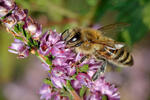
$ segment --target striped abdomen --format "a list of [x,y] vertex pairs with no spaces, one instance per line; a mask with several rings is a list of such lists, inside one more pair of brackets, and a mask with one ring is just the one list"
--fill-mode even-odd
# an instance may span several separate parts
[[100,55],[107,59],[109,61],[114,64],[119,64],[121,66],[132,66],[133,64],[133,58],[131,54],[124,48],[114,50],[112,47],[112,49],[110,48],[104,48],[104,50],[100,51],[99,50]]

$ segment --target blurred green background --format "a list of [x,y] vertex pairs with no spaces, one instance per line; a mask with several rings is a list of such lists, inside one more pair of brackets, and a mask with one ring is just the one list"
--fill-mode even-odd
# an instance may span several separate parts
[[[35,20],[39,23],[43,25],[44,31],[50,29],[55,29],[59,32],[63,32],[65,29],[74,27],[79,26],[84,27],[88,27],[94,25],[105,25],[114,23],[123,22],[130,24],[129,28],[125,28],[122,32],[115,35],[115,40],[122,41],[129,45],[132,49],[135,60],[135,65],[131,68],[126,68],[121,70],[121,72],[116,72],[108,73],[108,80],[116,84],[120,87],[121,95],[121,100],[150,100],[150,33],[150,0],[15,0],[20,7],[25,8],[29,10],[29,15]],[[28,59],[16,59],[17,56],[8,52],[8,47],[13,41],[13,37],[7,33],[4,27],[0,23],[0,44],[1,42],[0,51],[0,100],[21,100],[35,100],[39,100],[38,92],[39,88],[42,83],[42,79],[48,74],[43,70],[39,60],[35,57],[31,55]]]

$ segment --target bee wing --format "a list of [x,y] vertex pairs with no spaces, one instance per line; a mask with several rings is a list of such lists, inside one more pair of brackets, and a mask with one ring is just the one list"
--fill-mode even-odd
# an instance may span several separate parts
[[123,48],[124,46],[125,48],[125,44],[123,43],[116,42],[115,44],[109,43],[111,44],[108,43],[105,45],[107,49],[108,48],[114,50]]
[[98,30],[102,32],[102,34],[116,33],[123,31],[121,30],[128,26],[130,25],[126,23],[114,23],[116,24],[112,24],[100,27]]

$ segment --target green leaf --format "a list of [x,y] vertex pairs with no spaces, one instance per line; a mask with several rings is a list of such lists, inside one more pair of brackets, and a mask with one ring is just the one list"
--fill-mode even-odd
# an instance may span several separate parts
[[66,87],[66,88],[70,90],[74,90],[71,85],[69,80],[67,80]]
[[20,40],[23,41],[22,37],[20,37],[16,36],[15,38]]
[[4,16],[0,18],[2,20],[4,20],[5,16]]
[[18,24],[17,23],[14,27],[14,31],[17,33],[19,33],[18,26],[17,28]]
[[54,87],[51,81],[51,80],[48,79],[44,79],[44,83],[53,87]]
[[82,86],[81,90],[80,88],[80,93],[79,93],[81,97],[83,97],[87,89],[87,87],[86,86]]
[[22,32],[25,37],[29,40],[31,38],[31,34],[29,33],[24,29],[22,29]]
[[20,23],[16,24],[16,26],[19,32],[23,31],[22,30],[22,27],[21,23],[19,24]]
[[27,43],[29,47],[32,47],[32,44],[29,40],[28,43]]
[[50,67],[52,65],[52,61],[47,57],[46,58],[46,62]]
[[102,98],[102,100],[108,100],[108,97],[105,95],[103,95]]
[[35,45],[38,49],[39,47],[39,42],[35,40],[33,40],[34,47]]
[[62,90],[61,88],[61,92],[60,95],[64,97],[64,96],[69,98],[69,100],[73,100],[73,98],[71,94],[67,91],[66,90],[64,87]]
[[77,74],[74,74],[71,78],[71,79],[76,80],[76,78]]
[[39,57],[39,53],[36,51],[35,50],[35,55]]
[[29,41],[32,45],[33,47],[34,45],[34,43],[32,38],[31,37],[28,39]]
[[[22,33],[23,31],[23,23],[19,22],[14,26],[14,31],[17,33]],[[26,34],[22,34],[25,36],[26,38]]]
[[28,38],[26,39],[29,39],[29,35],[28,34],[25,30],[24,28],[22,31],[24,36]]
[[88,64],[86,64],[81,67],[79,67],[80,72],[87,72],[89,68]]

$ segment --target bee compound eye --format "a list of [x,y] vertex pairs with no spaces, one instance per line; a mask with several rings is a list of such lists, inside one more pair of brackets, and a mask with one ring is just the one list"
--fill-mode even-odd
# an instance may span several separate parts
[[78,41],[77,40],[77,38],[75,36],[72,40],[72,42]]
[[70,40],[70,42],[75,42],[80,39],[80,33],[79,32],[75,34]]

